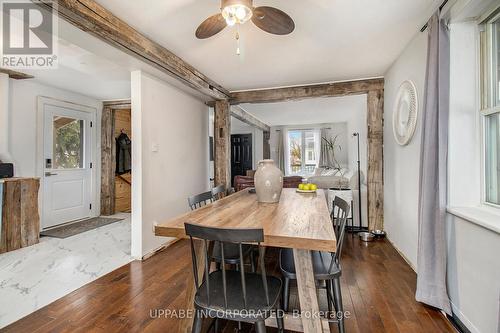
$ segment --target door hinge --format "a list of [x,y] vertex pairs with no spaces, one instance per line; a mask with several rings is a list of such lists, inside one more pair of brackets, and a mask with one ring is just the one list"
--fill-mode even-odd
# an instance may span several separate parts
[[90,122],[90,126],[92,129],[93,125],[93,122],[91,120]]
[[91,211],[92,208],[92,204],[89,204],[89,208]]

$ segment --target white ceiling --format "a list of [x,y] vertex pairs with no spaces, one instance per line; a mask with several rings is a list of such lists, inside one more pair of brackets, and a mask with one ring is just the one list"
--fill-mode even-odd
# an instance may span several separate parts
[[305,125],[348,121],[353,118],[361,117],[365,117],[367,105],[367,100],[366,95],[351,96],[328,98],[316,98],[297,101],[291,101],[275,103],[255,104],[242,104],[241,107],[248,112],[265,123],[271,126]]
[[64,21],[59,19],[57,50],[58,62],[58,69],[32,70],[21,70],[21,71],[35,76],[35,81],[88,96],[100,100],[128,99],[131,95],[131,71],[141,70],[153,75],[206,102],[209,98],[192,89],[165,73],[133,57]]
[[58,69],[30,70],[23,71],[34,76],[37,81],[62,89],[68,90],[100,100],[107,100],[126,99],[130,98],[131,83],[130,82],[130,71],[123,67],[107,59],[92,53],[76,45],[61,39],[58,40]]
[[143,33],[173,52],[229,90],[249,89],[374,77],[383,75],[413,36],[442,0],[304,0],[300,1],[280,0],[254,0],[254,6],[269,5],[285,10],[296,22],[296,30],[289,36],[277,36],[262,32],[249,21],[241,27],[242,55],[236,56],[235,30],[227,28],[221,33],[207,40],[196,40],[194,33],[198,25],[207,17],[218,12],[220,5],[219,0],[96,0],[102,5]]

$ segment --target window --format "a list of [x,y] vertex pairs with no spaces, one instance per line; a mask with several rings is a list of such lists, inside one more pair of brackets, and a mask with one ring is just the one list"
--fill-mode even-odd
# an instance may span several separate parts
[[54,169],[68,169],[83,168],[83,127],[84,125],[82,120],[59,116],[55,116],[53,119],[53,153]]
[[287,133],[287,175],[300,175],[305,176],[310,175],[313,173],[319,162],[319,130],[289,130]]
[[482,103],[482,112],[484,152],[484,200],[486,204],[500,205],[500,14],[499,14],[485,24],[485,30],[482,35],[483,57],[482,71],[483,75],[483,79],[482,92],[483,96]]

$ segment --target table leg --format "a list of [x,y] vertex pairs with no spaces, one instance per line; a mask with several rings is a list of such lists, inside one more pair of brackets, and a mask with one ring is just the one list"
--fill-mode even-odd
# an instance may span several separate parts
[[[195,252],[197,260],[197,271],[200,284],[204,276],[206,259],[205,253],[205,247],[203,242],[199,240],[195,240],[194,243]],[[197,285],[195,287],[194,274],[189,274],[186,291],[186,299],[184,309],[185,309],[194,315],[194,298],[196,293]],[[178,332],[183,333],[191,333],[194,317],[190,316],[187,316],[181,321]],[[210,242],[209,249],[209,257],[211,257],[213,248],[213,242]]]
[[310,250],[293,249],[294,259],[296,271],[298,290],[301,311],[302,313],[301,319],[304,333],[330,332],[329,327],[327,323],[322,324],[323,321],[320,315],[318,302],[316,285],[314,277],[311,253]]

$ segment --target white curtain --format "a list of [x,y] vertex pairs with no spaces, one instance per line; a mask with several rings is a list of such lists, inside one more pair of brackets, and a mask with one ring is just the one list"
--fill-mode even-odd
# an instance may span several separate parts
[[428,51],[426,81],[424,96],[424,102],[421,151],[419,205],[419,240],[417,256],[417,283],[416,300],[441,309],[451,315],[451,308],[446,285],[447,252],[445,227],[447,196],[447,154],[448,138],[450,57],[449,52],[449,35],[447,26],[439,17],[439,11],[433,15],[428,24]]

